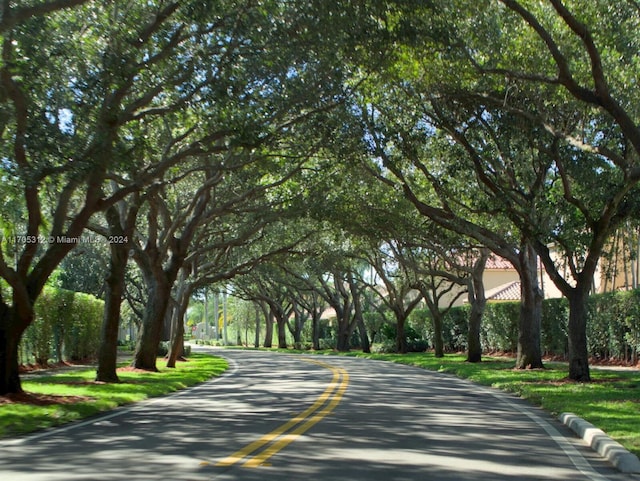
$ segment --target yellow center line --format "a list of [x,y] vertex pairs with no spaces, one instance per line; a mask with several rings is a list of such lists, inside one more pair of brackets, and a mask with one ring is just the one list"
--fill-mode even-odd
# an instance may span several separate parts
[[[333,372],[333,378],[329,385],[320,397],[307,409],[286,423],[234,453],[226,458],[216,463],[216,467],[228,467],[233,465],[270,443],[309,418],[324,405],[336,389],[341,375],[345,376],[341,382],[338,391],[329,404],[318,414],[296,429],[292,433],[300,433],[294,436],[294,439],[309,429],[332,411],[340,400],[346,389],[348,382],[348,374],[342,369],[337,369],[327,364],[317,361],[305,360],[329,369]],[[259,455],[261,460],[259,464],[264,463],[267,459],[293,441],[293,439],[274,451],[273,446],[267,450],[272,453],[265,457],[264,454]],[[254,458],[253,458],[244,464],[247,466]],[[274,445],[280,445],[281,441]]]
[[333,411],[340,401],[347,388],[349,380],[348,373],[343,369],[338,370],[343,376],[340,387],[329,403],[320,411],[301,425],[289,433],[283,436],[276,442],[243,464],[244,467],[257,467],[263,464],[270,458],[285,448],[327,416]]

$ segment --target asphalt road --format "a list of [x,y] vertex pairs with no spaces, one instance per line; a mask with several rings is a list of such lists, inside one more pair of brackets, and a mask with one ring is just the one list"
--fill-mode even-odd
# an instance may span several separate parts
[[364,480],[368,481],[445,480],[496,481],[500,480],[615,481],[640,479],[618,473],[557,421],[519,399],[448,376],[404,366],[352,358],[286,355],[245,351],[215,351],[229,359],[231,367],[223,377],[175,395],[146,402],[96,418],[12,441],[0,441],[0,480],[13,481],[199,480],[306,481]]

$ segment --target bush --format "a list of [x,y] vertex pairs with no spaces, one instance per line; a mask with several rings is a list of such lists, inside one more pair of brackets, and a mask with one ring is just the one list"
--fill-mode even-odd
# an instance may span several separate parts
[[103,302],[88,294],[80,293],[75,293],[71,307],[65,315],[68,325],[64,335],[64,349],[67,359],[77,361],[95,358],[99,349],[100,337],[100,330],[103,316],[104,306]]
[[[412,326],[411,322],[407,322],[405,325],[405,339],[407,352],[423,352],[427,350],[429,345],[426,339]],[[392,353],[397,351],[396,338],[397,329],[395,325],[385,324],[381,328],[382,342],[376,345],[377,352]]]
[[20,349],[22,362],[35,362],[39,364],[45,364],[52,358],[61,361],[66,359],[75,361],[96,358],[100,340],[100,329],[102,321],[104,308],[104,302],[88,294],[74,292],[47,286],[35,304],[35,320],[26,330],[21,343]]
[[639,346],[638,342],[640,325],[640,291],[626,291],[590,296],[588,306],[588,344],[589,354],[598,358],[623,360],[628,361],[637,361]]
[[513,352],[517,350],[519,326],[520,304],[512,302],[501,302],[499,303],[488,303],[484,312],[481,329],[481,340],[484,349],[488,351],[502,351]]
[[565,355],[568,351],[568,329],[569,305],[565,298],[545,299],[542,304],[541,335],[541,349],[544,354],[549,355]]
[[320,338],[319,341],[319,346],[320,350],[333,350],[337,348],[337,342],[335,338]]
[[[598,358],[637,362],[640,349],[640,290],[599,294],[589,296],[587,310],[587,334],[589,355]],[[481,326],[481,336],[484,350],[513,351],[517,350],[517,339],[520,306],[518,302],[488,303]],[[544,300],[542,304],[541,335],[541,344],[542,352],[547,355],[568,355],[568,326],[569,308],[568,301],[562,298]],[[454,307],[444,318],[444,327],[445,349],[457,351],[466,350],[466,326],[469,306]]]

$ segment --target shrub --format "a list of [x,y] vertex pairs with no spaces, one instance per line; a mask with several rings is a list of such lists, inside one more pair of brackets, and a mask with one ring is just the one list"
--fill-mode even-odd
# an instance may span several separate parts
[[319,346],[320,350],[332,350],[337,348],[337,342],[335,338],[320,338],[319,341]]
[[541,348],[543,353],[549,355],[565,355],[568,351],[568,329],[569,305],[565,298],[545,299],[542,304],[541,335]]
[[492,351],[507,351],[512,352],[517,350],[520,308],[520,304],[515,302],[501,302],[499,303],[487,303],[483,317],[481,331],[481,338],[484,350]]
[[100,339],[100,328],[103,316],[104,302],[88,294],[78,293],[48,286],[44,289],[35,306],[35,320],[25,332],[20,348],[22,355],[22,362],[36,362],[40,364],[46,364],[50,358],[55,358],[58,362],[65,359],[80,360],[96,357]]

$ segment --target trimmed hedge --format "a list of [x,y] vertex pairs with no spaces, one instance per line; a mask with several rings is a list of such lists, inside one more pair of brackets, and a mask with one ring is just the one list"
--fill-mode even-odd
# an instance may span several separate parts
[[100,332],[104,310],[104,302],[90,295],[46,286],[35,306],[36,316],[35,320],[24,333],[20,347],[20,361],[24,364],[34,364],[45,365],[51,360],[59,361],[68,360],[77,361],[95,358],[99,347],[100,339]]
[[[640,349],[640,290],[635,290],[593,295],[588,299],[588,313],[587,330],[589,355],[598,358],[637,362]],[[487,303],[483,319],[481,334],[483,348],[486,352],[497,351],[514,352],[517,348],[519,314],[520,306],[518,302]],[[566,298],[544,300],[542,308],[541,345],[544,354],[557,356],[566,356],[568,352],[567,329],[569,307]],[[464,305],[450,310],[444,318],[443,334],[445,349],[451,352],[467,350],[467,324],[469,313],[469,306]],[[410,324],[423,326],[423,334],[433,348],[433,331],[430,313],[425,309],[417,309],[410,317]]]

